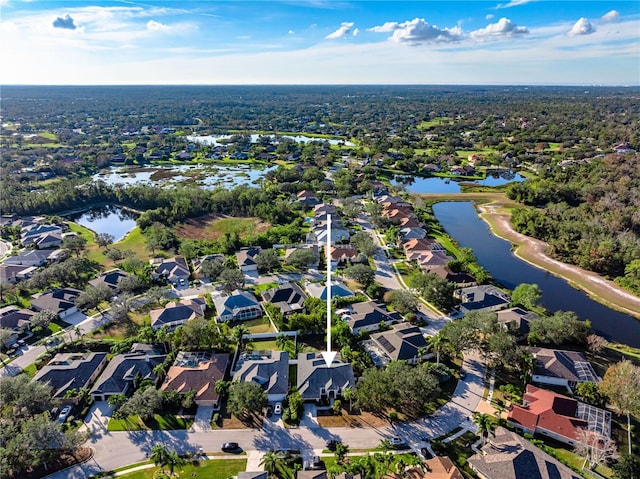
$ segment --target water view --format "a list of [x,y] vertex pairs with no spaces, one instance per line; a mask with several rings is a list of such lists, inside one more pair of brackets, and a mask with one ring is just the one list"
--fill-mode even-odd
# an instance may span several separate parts
[[[329,144],[336,145],[340,144],[348,146],[356,146],[351,142],[340,139],[329,139],[325,138],[309,137],[301,135],[265,135],[253,134],[249,135],[252,143],[256,143],[261,136],[267,136],[272,139],[276,143],[279,138],[286,138],[291,139],[298,143],[307,143],[315,141],[320,142],[328,142]],[[213,135],[201,136],[191,135],[184,137],[189,141],[200,144],[215,146],[224,144],[226,143],[219,140],[227,140],[233,137],[230,135]]]
[[525,180],[525,177],[517,173],[510,171],[489,173],[484,180],[476,180],[456,179],[437,177],[428,177],[398,176],[390,182],[393,185],[405,185],[410,192],[415,193],[457,193],[461,192],[460,183],[470,183],[492,187],[499,186],[513,182],[520,182]]
[[114,236],[114,241],[118,241],[136,226],[136,219],[137,215],[129,211],[116,206],[108,206],[104,206],[90,209],[80,213],[73,214],[68,216],[69,219],[97,233],[107,233]]
[[537,283],[543,291],[542,303],[544,307],[553,312],[560,310],[575,311],[582,320],[590,319],[595,332],[609,340],[626,344],[640,348],[640,321],[630,316],[611,309],[591,299],[586,293],[571,286],[564,280],[517,258],[511,251],[510,243],[492,234],[487,223],[479,218],[471,202],[449,202],[435,204],[433,209],[437,219],[448,233],[457,240],[460,246],[472,248],[480,264],[491,273],[495,280],[511,290],[521,283]]
[[206,189],[213,189],[217,187],[223,187],[229,189],[242,185],[254,185],[260,181],[266,173],[276,167],[264,167],[243,164],[226,166],[206,164],[165,166],[131,167],[110,167],[93,176],[93,181],[101,180],[110,185],[134,185],[138,184],[159,185],[175,185],[189,183],[195,184]]

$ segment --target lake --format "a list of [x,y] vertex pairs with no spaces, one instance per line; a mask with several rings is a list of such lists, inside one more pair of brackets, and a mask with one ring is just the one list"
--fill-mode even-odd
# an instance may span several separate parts
[[[332,138],[331,139],[325,138],[310,137],[299,135],[294,136],[288,135],[268,135],[250,134],[251,143],[256,143],[260,136],[267,136],[272,139],[276,144],[278,138],[286,138],[294,140],[297,143],[308,143],[313,141],[324,142],[334,145],[342,144],[348,146],[355,146],[353,143],[345,140]],[[215,146],[225,144],[218,140],[227,139],[232,138],[232,135],[215,135],[199,136],[191,135],[185,137],[187,140],[198,144]]]
[[521,182],[526,178],[518,173],[506,172],[490,172],[484,180],[460,180],[438,177],[428,177],[398,176],[390,182],[393,185],[404,185],[411,193],[457,193],[461,192],[460,183],[471,183],[479,185],[493,187],[502,185],[513,182]]
[[259,182],[267,172],[276,167],[263,167],[245,164],[231,165],[194,164],[190,165],[184,165],[133,167],[114,167],[108,168],[93,176],[93,181],[101,180],[110,185],[133,185],[137,184],[160,185],[174,185],[190,183],[206,189],[213,189],[217,187],[223,187],[229,189],[242,185],[252,186]]
[[566,281],[532,265],[516,257],[512,252],[510,243],[493,235],[487,223],[479,218],[472,202],[448,202],[434,204],[433,210],[436,217],[447,233],[457,240],[460,246],[472,248],[480,265],[490,272],[494,279],[507,288],[513,289],[520,283],[537,283],[543,292],[541,303],[544,307],[553,312],[560,310],[573,311],[583,320],[590,319],[595,332],[608,340],[625,344],[635,347],[640,347],[640,321],[631,316],[613,310],[591,299],[586,293],[571,286]]
[[110,234],[114,237],[114,241],[118,241],[136,226],[136,221],[137,215],[129,211],[123,209],[117,206],[106,206],[94,208],[67,216],[68,219],[88,228],[97,233],[106,233]]

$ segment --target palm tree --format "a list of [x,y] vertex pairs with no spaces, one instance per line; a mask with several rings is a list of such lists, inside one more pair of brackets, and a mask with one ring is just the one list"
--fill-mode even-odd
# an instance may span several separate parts
[[214,389],[217,394],[222,397],[226,397],[229,391],[230,383],[229,381],[220,380],[215,383]]
[[356,396],[356,391],[353,389],[348,387],[343,390],[341,395],[344,399],[349,401],[349,411],[351,414],[352,410],[352,402],[355,396]]
[[421,364],[423,363],[424,359],[424,357],[427,353],[427,347],[419,347],[417,351],[418,362]]
[[170,474],[172,477],[173,475],[174,469],[176,466],[180,466],[184,465],[185,461],[175,450],[170,453],[169,454],[167,458],[167,464],[169,468]]
[[241,325],[236,326],[232,329],[231,333],[231,337],[236,343],[238,350],[242,350],[250,341],[249,338],[244,337],[250,334],[250,332],[246,325],[241,324]]
[[283,453],[274,451],[269,451],[264,454],[259,464],[264,468],[265,471],[269,473],[270,477],[278,477],[278,474],[282,471],[285,464],[285,458]]
[[281,333],[281,334],[277,336],[276,341],[276,345],[280,350],[284,351],[287,347],[291,345],[292,341],[284,334]]
[[521,355],[519,360],[521,373],[521,378],[525,386],[530,378],[535,368],[536,363],[536,359],[532,354],[525,350]]
[[151,450],[151,454],[150,454],[149,458],[154,464],[162,469],[166,465],[169,463],[169,459],[170,453],[167,447],[163,444],[155,444]]
[[436,353],[436,364],[440,364],[440,355],[444,348],[445,347],[446,339],[439,331],[437,334],[428,338],[428,344],[431,349]]
[[474,423],[478,426],[478,432],[482,438],[483,445],[486,444],[486,441],[489,435],[495,435],[494,431],[497,426],[497,422],[491,415],[483,413],[474,413],[473,418]]

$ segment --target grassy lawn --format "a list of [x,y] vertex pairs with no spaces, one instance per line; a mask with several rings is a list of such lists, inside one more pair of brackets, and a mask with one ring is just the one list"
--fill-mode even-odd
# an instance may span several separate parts
[[179,237],[208,240],[216,240],[223,237],[228,234],[236,234],[242,238],[260,232],[264,232],[269,228],[269,224],[262,221],[261,219],[252,217],[246,218],[216,218],[215,215],[209,215],[204,217],[191,219],[175,228]]
[[279,349],[276,344],[276,340],[254,340],[251,344],[253,350],[279,350]]
[[466,150],[457,150],[456,153],[458,157],[464,158],[468,158],[468,156],[473,155],[485,156],[493,153],[497,153],[497,150],[490,148],[478,148],[480,149]]
[[275,332],[271,326],[270,322],[265,322],[266,316],[263,318],[257,318],[252,320],[233,323],[230,326],[232,327],[238,324],[242,324],[246,326],[252,334],[261,333]]
[[[588,479],[596,479],[597,476],[592,475],[582,470],[582,467],[584,463],[584,458],[578,455],[567,447],[570,447],[545,437],[540,448],[544,451],[559,461]],[[603,466],[597,466],[595,470],[599,474],[605,477],[609,478],[613,477],[613,472],[609,467]]]
[[477,477],[473,472],[467,462],[470,457],[475,454],[470,445],[474,443],[478,438],[473,432],[468,432],[452,441],[444,444],[445,453],[467,478]]
[[[247,459],[213,459],[209,460],[187,465],[178,468],[173,472],[177,473],[177,478],[225,478],[235,476],[240,472],[246,470]],[[154,475],[160,468],[154,467],[123,475],[128,479],[153,479]]]
[[142,259],[146,259],[150,258],[150,253],[146,247],[146,240],[139,227],[136,227],[128,233],[124,239],[112,245],[123,251],[128,249],[133,250],[138,258]]
[[104,251],[99,248],[95,241],[94,232],[85,227],[73,222],[67,222],[70,231],[74,232],[86,239],[85,251],[88,259],[96,262],[105,267],[112,262],[104,256]]
[[153,418],[146,423],[142,421],[139,416],[129,416],[123,420],[110,419],[107,427],[108,431],[126,431],[149,430],[167,430],[186,429],[190,428],[193,422],[193,418],[183,418],[170,414],[158,415],[157,413]]
[[452,121],[447,117],[437,117],[430,120],[421,122],[421,123],[417,125],[418,130],[419,129],[427,129],[443,124],[448,124]]

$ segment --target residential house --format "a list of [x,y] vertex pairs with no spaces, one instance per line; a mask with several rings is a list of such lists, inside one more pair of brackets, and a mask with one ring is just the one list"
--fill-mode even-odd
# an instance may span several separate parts
[[[328,287],[322,283],[306,283],[306,292],[311,296],[325,300],[327,299]],[[340,281],[332,280],[331,285],[331,298],[342,297],[353,297],[355,294]]]
[[406,241],[413,239],[423,239],[427,236],[427,232],[424,228],[418,227],[404,227],[399,229],[401,240]]
[[247,291],[237,289],[229,295],[212,294],[212,298],[216,309],[217,315],[215,318],[217,322],[236,321],[242,321],[254,319],[262,316],[263,311],[260,303],[252,293]]
[[0,284],[7,284],[9,283],[14,284],[20,281],[26,280],[30,278],[37,269],[37,267],[33,266],[29,266],[9,264],[0,264]]
[[50,257],[51,252],[47,251],[31,250],[27,250],[29,251],[24,251],[17,255],[6,258],[3,263],[5,265],[11,265],[34,266],[36,267],[44,265]]
[[497,311],[506,308],[510,302],[510,296],[506,293],[491,285],[480,285],[477,286],[462,288],[455,291],[454,296],[461,300],[459,307],[461,312],[465,314],[472,311]]
[[296,479],[328,479],[327,472],[326,470],[298,470],[296,473]]
[[34,245],[39,249],[46,249],[52,245],[59,246],[62,242],[62,229],[60,226],[53,224],[32,224],[21,229],[21,243],[24,247],[28,247]]
[[537,319],[538,315],[535,313],[530,312],[518,307],[517,307],[499,311],[496,313],[498,322],[504,330],[514,333],[518,339],[524,339],[529,333],[529,325],[530,321]]
[[392,325],[390,330],[377,333],[371,335],[371,339],[388,360],[392,361],[403,360],[410,364],[417,364],[421,359],[433,357],[433,353],[426,354],[427,344],[424,336],[418,327],[414,326],[409,323],[404,322]]
[[315,192],[310,190],[302,190],[297,193],[296,201],[301,204],[308,208],[312,208],[319,204],[320,202]]
[[351,304],[342,315],[342,319],[347,322],[352,334],[357,335],[363,331],[375,331],[379,330],[381,324],[388,326],[396,322],[402,321],[402,317],[396,312],[389,312],[383,304],[372,301],[364,302]]
[[186,299],[175,302],[170,302],[163,308],[150,311],[151,326],[154,330],[158,330],[165,326],[171,331],[190,320],[200,317],[204,317],[204,313],[206,308],[206,302],[201,298],[194,298],[192,299]]
[[532,382],[542,384],[554,386],[564,386],[571,392],[579,382],[598,382],[601,380],[595,372],[592,366],[587,360],[583,353],[575,351],[560,350],[536,347],[531,347],[527,350],[532,354],[535,359],[535,365],[532,376]]
[[469,458],[468,463],[481,479],[578,479],[582,477],[519,435],[499,426],[495,431],[489,442],[482,447],[480,452]]
[[52,398],[62,400],[63,403],[77,403],[77,398],[64,398],[68,393],[75,396],[80,389],[87,388],[99,375],[107,364],[107,352],[88,352],[86,353],[72,353],[56,354],[52,360],[45,366],[37,372],[32,380],[49,384],[52,388]]
[[583,429],[594,431],[607,437],[611,435],[611,412],[578,401],[563,395],[528,384],[523,397],[523,406],[513,405],[508,415],[507,421],[516,428],[526,433],[541,434],[573,446],[580,441],[580,434]]
[[[459,287],[465,287],[477,285],[475,278],[468,273],[462,272],[455,273],[445,266],[430,266],[423,271],[436,275],[445,280],[454,284]],[[450,257],[447,257],[448,261],[452,261]]]
[[243,382],[254,382],[260,385],[266,392],[268,401],[272,403],[283,401],[287,396],[289,384],[289,353],[285,351],[251,351],[241,355],[236,366],[236,370],[233,374],[233,379]]
[[338,398],[346,388],[355,388],[355,379],[351,364],[343,362],[336,358],[328,367],[321,353],[301,353],[298,355],[297,374],[297,388],[301,395],[304,401],[313,401],[332,400]]
[[410,253],[423,252],[447,252],[437,241],[427,238],[418,239],[420,238],[416,238],[405,241],[401,243],[406,255],[409,257]]
[[75,304],[76,299],[83,292],[73,288],[62,288],[48,292],[33,296],[31,300],[31,306],[36,312],[46,310],[53,312],[61,319],[68,317],[80,311]]
[[407,469],[401,474],[393,473],[389,473],[382,478],[385,479],[463,479],[465,478],[448,457],[444,456],[437,456],[423,462],[420,466],[415,466]]
[[192,263],[194,274],[194,276],[202,280],[209,280],[212,279],[202,273],[201,269],[204,262],[218,260],[224,263],[226,260],[226,256],[222,254],[211,254],[200,257],[192,259]]
[[236,257],[238,265],[241,271],[246,274],[252,273],[257,274],[258,267],[255,258],[262,250],[260,247],[251,247],[247,248],[241,248],[240,251],[236,252]]
[[290,256],[295,252],[299,250],[310,250],[313,255],[313,260],[305,266],[309,269],[318,269],[319,265],[319,249],[317,244],[302,244],[296,246],[288,247],[285,251],[285,262],[288,262]]
[[182,289],[188,287],[190,272],[186,259],[182,255],[167,259],[155,258],[150,261],[154,268],[151,276],[153,280],[157,280],[163,278],[168,282],[172,284],[175,289]]
[[167,373],[166,377],[160,389],[162,391],[176,391],[184,395],[192,390],[196,390],[195,403],[200,406],[211,406],[215,409],[220,409],[219,396],[215,389],[215,384],[219,381],[224,379],[229,360],[229,354],[213,354],[209,352],[187,352],[181,351]]
[[262,297],[265,302],[271,303],[278,307],[284,316],[286,316],[298,312],[305,312],[304,300],[306,299],[306,295],[298,285],[294,283],[288,283],[283,285],[270,289],[262,293]]
[[6,306],[0,309],[0,329],[10,330],[12,334],[8,339],[4,341],[4,346],[9,346],[17,340],[19,336],[30,330],[31,320],[35,313],[27,309],[20,309],[15,306]]
[[408,261],[415,260],[421,269],[426,272],[431,272],[440,268],[446,267],[454,258],[450,257],[443,251],[415,251],[407,254]]
[[[342,243],[348,241],[350,237],[350,233],[348,229],[342,225],[338,220],[334,222],[332,222],[330,244]],[[319,244],[327,244],[327,226],[325,222],[321,222],[311,226],[311,232],[313,236],[312,242]]]
[[317,217],[328,214],[335,215],[337,212],[336,207],[331,204],[322,203],[318,204],[313,207],[314,216]]
[[422,228],[424,225],[419,221],[415,218],[409,217],[405,217],[399,219],[398,225],[401,229],[409,227],[414,228],[412,227]]
[[[330,254],[331,269],[335,271],[339,268],[343,268],[349,264],[351,264],[355,261],[358,256],[358,251],[354,246],[350,245],[339,245],[337,246],[331,246],[329,254]],[[325,255],[326,253],[326,246],[325,248]]]
[[101,273],[97,278],[89,281],[89,283],[92,287],[96,288],[101,285],[105,285],[109,287],[115,294],[119,289],[119,285],[124,279],[132,277],[132,275],[122,270],[118,269],[115,269]]
[[150,380],[155,382],[157,378],[154,369],[163,363],[167,356],[163,351],[161,346],[144,344],[134,343],[130,352],[114,356],[95,383],[90,392],[91,397],[96,401],[105,401],[115,395],[129,395],[141,381]]

